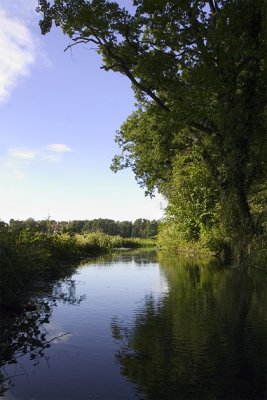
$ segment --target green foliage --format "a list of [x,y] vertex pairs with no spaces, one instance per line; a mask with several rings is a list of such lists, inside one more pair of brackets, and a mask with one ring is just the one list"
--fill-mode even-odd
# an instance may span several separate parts
[[[201,241],[191,241],[184,239],[180,229],[180,225],[177,226],[174,221],[163,221],[160,227],[159,234],[157,242],[159,249],[165,251],[178,254],[184,256],[205,258],[210,259],[214,252],[219,252],[219,244],[221,247],[221,242],[215,244],[210,242],[206,243],[203,238]],[[212,236],[212,240],[214,240],[214,236]]]
[[8,231],[17,234],[24,230],[28,230],[32,232],[36,232],[49,234],[54,233],[65,233],[76,234],[98,232],[113,236],[120,236],[124,238],[138,237],[143,238],[154,238],[158,232],[158,220],[138,219],[134,222],[130,221],[115,221],[111,219],[107,219],[101,218],[90,220],[57,221],[48,219],[35,221],[32,217],[24,221],[11,219],[9,225],[2,222],[3,226],[8,226]]
[[119,236],[112,236],[106,235],[101,232],[95,232],[75,236],[77,246],[79,250],[82,254],[91,254],[103,252],[109,252],[117,248],[126,248],[149,247],[155,247],[156,242],[151,239],[129,238],[123,238]]
[[143,248],[155,247],[157,243],[156,242],[155,240],[146,238],[142,239],[138,238],[132,238],[126,239],[128,238],[124,239],[123,238],[123,243],[122,247],[129,248],[136,248],[145,247]]
[[50,275],[55,276],[62,273],[63,267],[69,264],[72,265],[79,260],[79,255],[75,239],[69,235],[63,234],[45,235],[41,233],[28,230],[24,230],[15,233],[9,231],[7,227],[5,232],[2,231],[0,235],[0,254],[1,258],[0,265],[0,272],[1,276],[0,285],[0,305],[9,305],[17,302],[21,295],[26,292],[34,280],[41,280]]
[[138,247],[155,246],[155,242],[151,239],[125,238],[118,236],[107,235],[102,232],[95,232],[80,234],[60,233],[46,234],[36,231],[36,226],[32,229],[23,227],[22,220],[18,224],[12,221],[11,226],[0,221],[0,306],[12,306],[12,302],[16,304],[33,283],[36,280],[41,281],[49,277],[57,277],[66,274],[66,271],[71,271],[76,264],[83,258],[98,254],[105,254],[111,252],[114,248],[129,247]]
[[[123,125],[116,139],[123,152],[114,159],[113,167],[115,171],[127,167],[132,168],[140,185],[150,194],[156,189],[165,194],[169,203],[168,215],[172,215],[183,239],[197,241],[207,234],[208,242],[213,240],[211,234],[220,232],[222,242],[228,242],[238,257],[248,250],[249,244],[257,236],[261,235],[266,223],[259,215],[259,204],[266,203],[266,191],[261,200],[262,187],[266,182],[266,157],[267,151],[266,128],[266,94],[267,90],[266,65],[267,0],[250,0],[182,1],[170,0],[158,1],[136,0],[130,13],[115,2],[100,0],[58,0],[51,4],[45,0],[40,0],[38,9],[42,14],[40,25],[43,34],[49,32],[54,21],[72,40],[71,46],[81,43],[95,45],[103,60],[102,68],[123,74],[131,81],[137,102],[137,109]],[[197,178],[197,169],[205,174]],[[266,215],[266,211],[260,211],[261,216]],[[190,165],[184,160],[190,158]]]
[[164,187],[164,192],[169,200],[169,205],[167,209],[167,216],[175,222],[182,239],[188,241],[198,241],[212,226],[219,224],[219,194],[215,184],[206,166],[196,153],[191,152],[188,154],[184,154],[178,157],[174,160],[173,173],[170,181]]
[[120,236],[109,236],[101,232],[95,232],[93,233],[81,234],[77,234],[75,237],[77,246],[82,253],[86,254],[90,254],[102,252],[107,252],[111,251],[115,247],[121,247],[123,240]]
[[[178,129],[176,122],[171,113],[167,114],[152,104],[145,112],[138,110],[129,117],[118,132],[115,139],[123,151],[121,155],[114,157],[112,168],[116,173],[120,169],[130,167],[134,172],[138,182],[141,186],[146,188],[148,194],[152,194],[155,188],[161,189],[161,184],[169,179],[170,171],[172,167],[172,158],[177,150],[186,148],[186,144],[182,142],[181,138],[174,137]],[[185,138],[186,143],[191,141]]]

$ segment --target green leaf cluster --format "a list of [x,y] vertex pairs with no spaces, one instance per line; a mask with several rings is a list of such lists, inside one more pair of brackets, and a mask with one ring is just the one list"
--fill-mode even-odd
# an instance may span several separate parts
[[135,0],[129,11],[118,6],[118,2],[101,0],[56,0],[51,4],[45,0],[40,0],[39,10],[43,15],[40,24],[43,34],[50,30],[53,22],[69,35],[72,41],[69,47],[82,43],[95,45],[103,60],[102,68],[123,74],[131,81],[138,107],[122,126],[116,139],[123,152],[114,158],[113,167],[115,171],[127,167],[132,168],[138,181],[150,194],[156,189],[165,195],[169,203],[168,214],[176,220],[182,235],[186,240],[198,240],[204,230],[209,231],[210,237],[222,236],[222,242],[228,242],[239,258],[248,250],[250,241],[263,233],[266,213],[258,204],[267,200],[265,188],[267,171],[266,164],[267,154],[266,117],[267,69],[266,61],[267,39],[267,0],[211,0],[207,1],[175,0]]

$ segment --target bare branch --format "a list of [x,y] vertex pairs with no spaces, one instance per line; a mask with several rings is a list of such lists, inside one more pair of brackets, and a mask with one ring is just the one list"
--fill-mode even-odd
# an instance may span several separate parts
[[78,44],[85,43],[83,44],[93,43],[97,45],[99,45],[99,42],[96,40],[92,38],[87,38],[79,36],[79,37],[72,38],[73,43],[69,44],[64,50],[65,51],[69,50],[72,47]]

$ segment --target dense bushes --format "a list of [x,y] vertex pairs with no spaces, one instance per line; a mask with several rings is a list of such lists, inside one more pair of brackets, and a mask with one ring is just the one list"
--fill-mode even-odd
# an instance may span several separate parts
[[0,238],[0,271],[1,275],[0,286],[0,304],[9,305],[17,301],[17,297],[26,292],[31,283],[38,279],[42,279],[46,276],[60,274],[59,267],[75,261],[78,257],[78,253],[75,247],[75,239],[67,235],[58,235],[48,236],[38,233],[33,233],[26,230],[19,233],[18,235],[8,232],[4,236],[3,231]]

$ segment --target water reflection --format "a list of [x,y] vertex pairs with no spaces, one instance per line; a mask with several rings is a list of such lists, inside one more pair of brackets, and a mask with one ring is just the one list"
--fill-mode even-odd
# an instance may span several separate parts
[[[78,270],[72,277],[35,290],[26,306],[18,312],[1,317],[0,345],[2,350],[0,361],[3,374],[0,378],[3,392],[14,380],[13,375],[22,374],[26,376],[16,378],[16,384],[6,395],[13,399],[77,399],[96,398],[109,400],[114,399],[135,399],[135,391],[140,398],[158,400],[203,398],[212,399],[266,399],[266,354],[267,332],[266,309],[267,297],[266,274],[255,271],[242,271],[188,260],[184,261],[142,250],[141,252],[122,252],[92,260]],[[84,292],[87,296],[86,301],[81,296]],[[70,308],[69,304],[81,304]]]
[[86,296],[76,296],[75,282],[71,278],[66,278],[60,280],[53,284],[39,285],[35,289],[31,296],[28,297],[25,305],[15,310],[1,310],[0,327],[0,346],[1,350],[0,357],[0,397],[13,385],[14,378],[20,375],[28,373],[22,369],[19,374],[16,373],[11,376],[6,372],[8,364],[19,364],[21,358],[28,355],[34,366],[38,364],[40,359],[45,356],[45,350],[50,347],[52,343],[68,335],[70,332],[61,332],[51,336],[48,326],[53,310],[59,302],[67,303],[73,305],[79,304]]
[[88,266],[89,265],[96,265],[100,266],[102,265],[106,266],[108,265],[112,265],[116,263],[121,263],[125,262],[128,263],[132,262],[138,265],[144,265],[154,263],[157,256],[157,251],[153,248],[141,248],[137,249],[118,249],[111,253],[102,255],[97,257],[83,260],[82,265]]
[[135,317],[134,323],[126,326],[124,322],[114,318],[111,324],[113,338],[121,344],[115,356],[121,368],[121,373],[129,379],[136,386],[139,397],[149,399],[262,399],[266,398],[267,357],[267,329],[266,312],[267,308],[266,273],[254,271],[242,271],[235,269],[224,269],[215,264],[203,265],[189,261],[178,261],[165,256],[159,256],[160,268],[165,275],[169,285],[169,290],[159,301],[152,295],[146,295],[144,308]]

